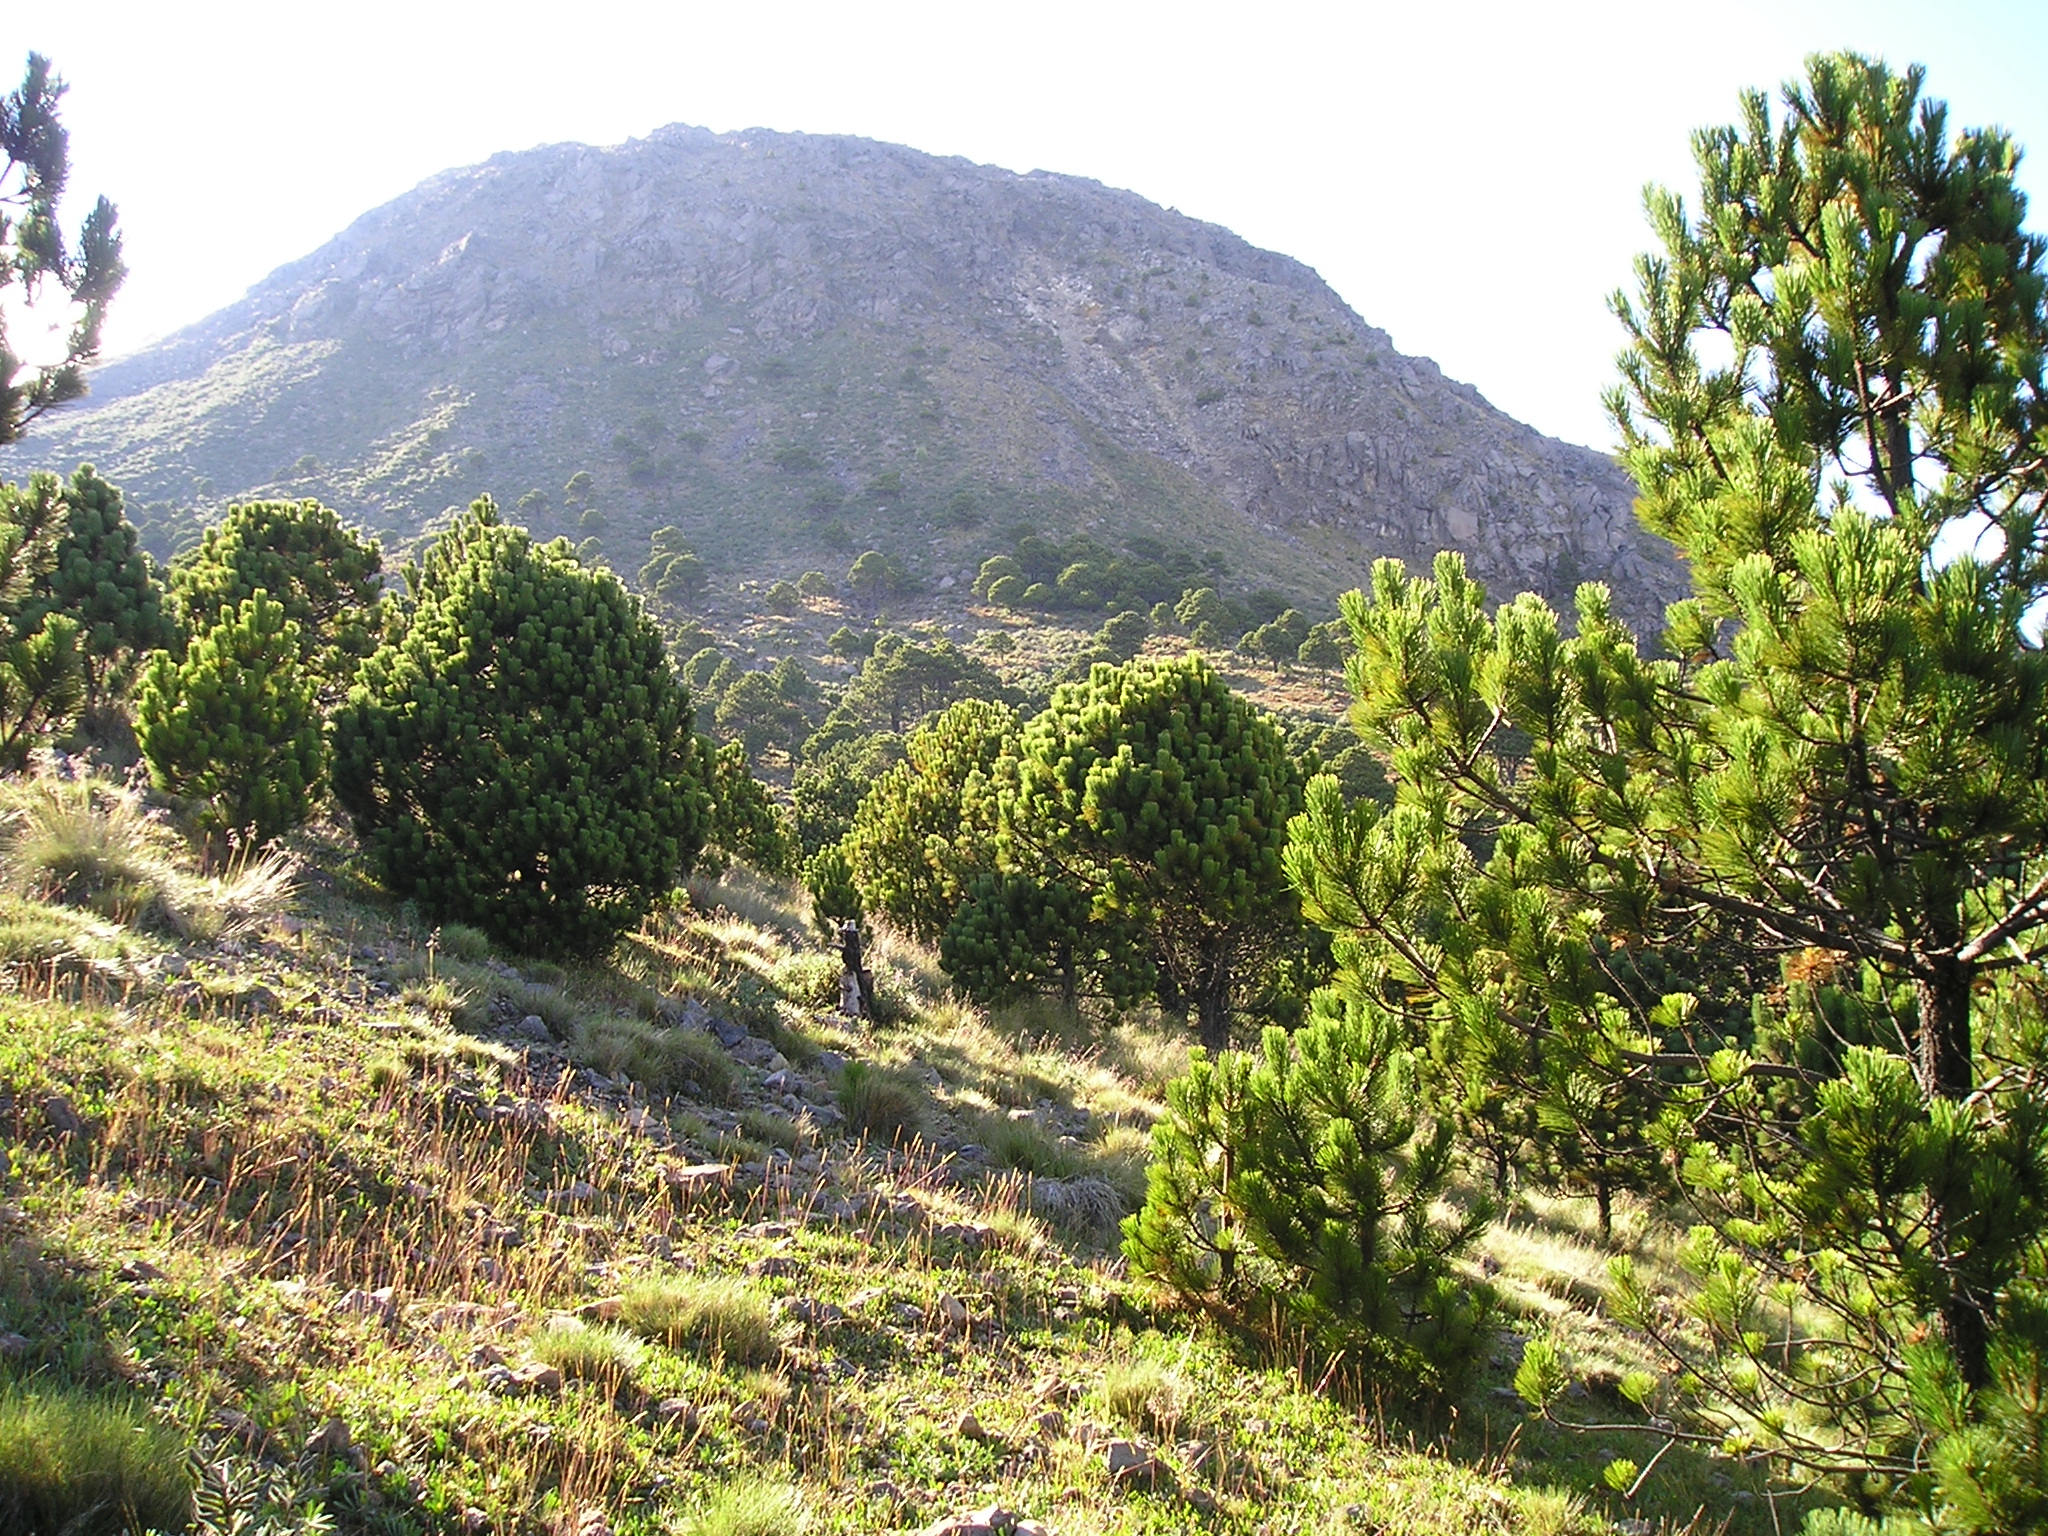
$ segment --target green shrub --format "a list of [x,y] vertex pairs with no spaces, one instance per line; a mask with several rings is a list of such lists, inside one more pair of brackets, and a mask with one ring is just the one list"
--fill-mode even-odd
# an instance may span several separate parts
[[798,1536],[806,1524],[800,1495],[793,1485],[750,1477],[724,1484],[703,1508],[691,1514],[681,1525],[678,1536]]
[[561,1371],[565,1377],[593,1381],[616,1387],[630,1380],[639,1369],[644,1355],[639,1341],[621,1329],[588,1323],[580,1319],[564,1317],[552,1321],[533,1336],[529,1345],[534,1358]]
[[823,599],[831,596],[835,590],[832,581],[820,570],[806,570],[796,583],[797,592],[805,599]]
[[1124,1250],[1135,1270],[1191,1302],[1236,1318],[1279,1348],[1297,1330],[1315,1348],[1378,1387],[1456,1394],[1490,1342],[1490,1294],[1453,1273],[1450,1264],[1491,1218],[1485,1205],[1448,1218],[1438,1212],[1453,1167],[1452,1127],[1445,1121],[1424,1125],[1415,1065],[1396,1017],[1373,1004],[1338,1002],[1319,995],[1313,1021],[1295,1034],[1268,1027],[1259,1052],[1196,1053],[1186,1074],[1168,1089],[1168,1114],[1155,1126],[1147,1202],[1125,1225]]
[[815,1010],[834,1008],[840,999],[842,964],[836,956],[812,952],[786,955],[777,961],[770,972],[769,980],[783,996],[798,1007]]
[[835,936],[841,923],[848,918],[861,922],[864,915],[849,856],[843,843],[835,842],[819,849],[805,867],[804,881],[811,898],[813,922],[826,937]]
[[199,822],[209,833],[248,834],[260,844],[304,823],[323,787],[327,754],[316,707],[317,682],[301,665],[300,626],[261,588],[189,646],[182,661],[158,651],[144,676],[136,700],[136,734],[156,787],[204,803]]
[[802,609],[802,595],[796,585],[786,580],[778,580],[767,589],[762,600],[764,611],[776,614],[794,614]]
[[523,530],[501,525],[495,508],[484,498],[429,550],[416,581],[414,608],[404,633],[372,653],[334,723],[336,791],[384,884],[438,920],[470,923],[514,951],[561,956],[601,953],[644,917],[693,861],[708,823],[705,765],[688,698],[669,668],[661,635],[610,573],[579,568],[562,542],[537,547]]
[[135,1405],[74,1389],[27,1385],[0,1390],[0,1529],[17,1536],[123,1536],[133,1532],[184,1530],[192,1518],[191,1492],[185,1473],[185,1448],[173,1431],[152,1421]]
[[849,1062],[840,1073],[839,1105],[852,1132],[895,1145],[914,1141],[924,1127],[929,1096],[924,1087],[895,1072],[865,1062]]
[[61,615],[77,626],[88,706],[114,686],[132,660],[175,639],[176,627],[166,610],[163,592],[133,525],[125,517],[121,492],[83,464],[62,488],[63,518],[57,529],[53,563],[34,580],[32,593],[22,606],[19,633],[32,633],[47,615]]
[[621,1298],[619,1320],[623,1326],[643,1338],[673,1347],[691,1347],[736,1363],[761,1364],[779,1357],[780,1345],[769,1304],[758,1292],[739,1280],[678,1274],[642,1281],[628,1288]]

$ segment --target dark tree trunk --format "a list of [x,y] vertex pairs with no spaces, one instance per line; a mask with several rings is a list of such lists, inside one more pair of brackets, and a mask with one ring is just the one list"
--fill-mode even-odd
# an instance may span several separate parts
[[1067,1018],[1074,1019],[1079,1016],[1078,995],[1078,978],[1071,945],[1063,944],[1059,946],[1058,959],[1061,984],[1061,1002]]
[[[1927,1099],[1965,1100],[1974,1089],[1969,968],[1951,961],[1941,961],[1918,985],[1918,1028],[1916,1074]],[[1943,1331],[1964,1383],[1978,1390],[1989,1382],[1988,1355],[1989,1326],[1985,1299],[1971,1291],[1964,1278],[1949,1270],[1951,1290],[1940,1311]],[[1955,1251],[1948,1234],[1953,1214],[1937,1206],[1928,1213],[1936,1255],[1952,1255]]]
[[1213,1054],[1227,1049],[1230,1043],[1229,968],[1227,958],[1219,949],[1204,951],[1196,978],[1196,1008],[1200,1043]]

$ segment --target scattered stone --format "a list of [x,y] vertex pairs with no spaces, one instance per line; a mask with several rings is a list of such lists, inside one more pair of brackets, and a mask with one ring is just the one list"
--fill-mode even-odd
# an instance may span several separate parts
[[587,1181],[577,1180],[565,1188],[550,1192],[546,1197],[546,1203],[557,1208],[585,1204],[599,1197],[599,1190]]
[[1614,1523],[1614,1529],[1618,1536],[1653,1536],[1655,1529],[1654,1523],[1647,1519],[1630,1517],[1618,1518]]
[[53,1130],[60,1136],[71,1137],[82,1135],[85,1129],[84,1122],[65,1096],[52,1094],[43,1101],[43,1111]]
[[166,1278],[165,1272],[146,1260],[136,1258],[124,1263],[117,1272],[117,1278],[128,1284],[147,1284]]
[[1078,1394],[1078,1388],[1056,1375],[1045,1375],[1034,1382],[1031,1390],[1035,1401],[1060,1406],[1070,1405]]
[[25,1353],[30,1345],[30,1340],[22,1334],[10,1331],[0,1333],[0,1357],[15,1358]]
[[518,1390],[539,1395],[558,1395],[563,1387],[563,1373],[554,1367],[538,1361],[525,1364],[509,1372],[510,1383]]
[[352,1436],[346,1423],[337,1416],[330,1419],[308,1439],[304,1448],[305,1457],[312,1461],[348,1457],[353,1448]]
[[343,1294],[336,1302],[336,1310],[343,1313],[371,1315],[388,1324],[395,1323],[398,1313],[398,1306],[394,1287],[386,1286],[373,1291],[354,1289]]
[[902,1502],[902,1493],[897,1484],[888,1479],[879,1479],[867,1485],[866,1496],[872,1501],[894,1504]]
[[472,1365],[482,1367],[505,1367],[509,1376],[509,1366],[505,1356],[496,1346],[484,1342],[472,1350],[469,1358]]
[[607,1513],[601,1509],[589,1509],[582,1512],[575,1525],[576,1536],[612,1536],[612,1530]]
[[461,1518],[461,1528],[465,1536],[481,1536],[489,1531],[490,1523],[488,1512],[470,1505],[463,1510]]
[[785,1069],[772,1072],[764,1079],[762,1086],[765,1091],[778,1095],[785,1095],[792,1092],[795,1085],[790,1073]]
[[1163,1469],[1157,1457],[1142,1444],[1128,1439],[1113,1439],[1104,1443],[1100,1449],[1104,1465],[1112,1480],[1117,1483],[1151,1485],[1157,1482]]
[[747,1273],[751,1276],[762,1278],[776,1278],[789,1277],[798,1273],[801,1267],[795,1259],[782,1255],[770,1255],[754,1261],[747,1266]]
[[993,1505],[961,1515],[946,1517],[925,1528],[920,1536],[1045,1536],[1045,1527],[1012,1511]]
[[1064,1434],[1066,1422],[1064,1413],[1057,1409],[1047,1409],[1039,1414],[1034,1422],[1034,1429],[1042,1439],[1049,1442],[1058,1440]]
[[962,1413],[956,1423],[954,1433],[959,1439],[976,1443],[987,1443],[992,1437],[972,1408]]
[[763,1221],[754,1223],[742,1229],[740,1235],[751,1238],[768,1241],[780,1241],[790,1237],[792,1229],[785,1223],[770,1221]]
[[697,1410],[691,1402],[682,1398],[666,1398],[654,1405],[651,1415],[654,1422],[678,1427],[687,1433],[696,1431],[700,1419]]
[[815,1064],[820,1072],[829,1076],[835,1075],[844,1069],[847,1064],[847,1058],[840,1052],[829,1050],[821,1050],[818,1054]]
[[968,1330],[970,1317],[969,1311],[965,1303],[957,1297],[947,1294],[939,1297],[934,1308],[934,1317],[940,1333],[964,1333]]
[[1198,1484],[1191,1484],[1182,1489],[1183,1501],[1198,1511],[1204,1513],[1212,1513],[1218,1508],[1216,1496],[1207,1488]]
[[687,1198],[693,1198],[729,1188],[735,1171],[732,1166],[722,1163],[705,1163],[684,1166],[672,1164],[663,1166],[662,1177],[671,1190]]
[[729,1052],[751,1037],[743,1027],[725,1020],[712,1019],[709,1024],[709,1031]]
[[824,1331],[838,1326],[845,1321],[846,1312],[837,1305],[812,1298],[795,1298],[781,1304],[778,1309],[782,1315],[789,1317],[809,1329]]
[[521,1018],[513,1028],[515,1033],[536,1043],[545,1044],[552,1043],[554,1036],[546,1022],[539,1014],[528,1014]]

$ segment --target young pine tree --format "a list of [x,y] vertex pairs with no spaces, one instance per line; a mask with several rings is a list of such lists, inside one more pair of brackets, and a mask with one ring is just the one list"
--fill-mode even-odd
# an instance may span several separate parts
[[159,650],[146,669],[136,696],[136,734],[156,787],[202,803],[201,824],[210,834],[247,835],[262,844],[304,823],[324,786],[326,751],[316,706],[317,678],[303,666],[300,627],[260,588],[189,645],[182,660]]

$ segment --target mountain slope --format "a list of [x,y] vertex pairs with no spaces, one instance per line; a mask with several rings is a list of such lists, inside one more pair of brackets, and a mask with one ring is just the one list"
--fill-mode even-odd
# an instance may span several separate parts
[[[438,175],[267,279],[238,304],[95,377],[93,399],[0,461],[7,472],[89,458],[149,506],[164,545],[230,495],[316,494],[375,529],[404,538],[475,493],[547,488],[520,513],[542,531],[598,536],[614,562],[638,564],[654,527],[677,525],[728,579],[843,567],[847,549],[882,547],[930,583],[966,576],[1018,526],[1207,553],[1229,583],[1320,601],[1363,578],[1373,556],[1463,548],[1498,596],[1529,586],[1559,596],[1587,575],[1610,579],[1630,617],[1649,622],[1681,585],[1677,562],[1633,523],[1629,482],[1602,456],[1545,438],[1391,345],[1305,266],[1129,194],[1071,177],[1007,172],[857,139],[671,128],[618,147],[549,146]],[[560,491],[581,470],[591,473],[591,504]]]

